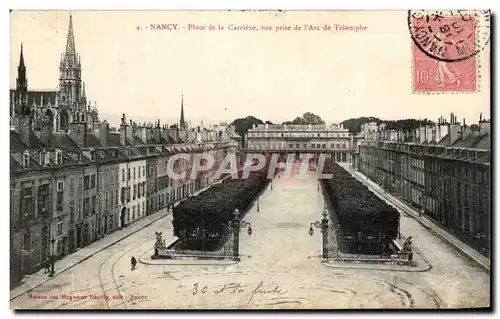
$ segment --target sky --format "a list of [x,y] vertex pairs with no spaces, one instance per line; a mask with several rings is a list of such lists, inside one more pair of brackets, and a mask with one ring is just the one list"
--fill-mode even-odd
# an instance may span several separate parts
[[[75,11],[72,15],[77,53],[81,56],[87,99],[96,103],[103,118],[116,125],[122,113],[139,122],[160,118],[168,124],[178,120],[180,113],[181,93],[184,97],[185,118],[194,125],[232,120],[250,115],[276,123],[291,120],[305,112],[314,112],[328,122],[336,123],[352,117],[375,116],[384,119],[448,117],[453,111],[461,122],[464,117],[468,123],[477,122],[481,111],[484,118],[490,118],[489,69],[488,48],[482,51],[478,64],[481,80],[479,92],[463,94],[417,94],[412,92],[412,44],[405,11],[289,11],[285,13],[222,11]],[[15,88],[21,41],[23,43],[29,90],[53,90],[58,86],[59,62],[65,48],[69,19],[68,11],[12,11],[11,16],[11,40],[10,87]],[[321,31],[275,31],[277,26],[305,25],[320,25]],[[178,30],[151,30],[151,24],[177,24]],[[258,31],[227,30],[230,24],[256,26]],[[335,25],[361,26],[365,31],[335,31]],[[205,30],[187,30],[189,24],[205,25]],[[260,26],[272,26],[272,31],[262,31]],[[333,30],[323,31],[323,25],[330,25]],[[217,30],[206,30],[211,23]],[[226,30],[218,30],[218,25],[224,26]]]

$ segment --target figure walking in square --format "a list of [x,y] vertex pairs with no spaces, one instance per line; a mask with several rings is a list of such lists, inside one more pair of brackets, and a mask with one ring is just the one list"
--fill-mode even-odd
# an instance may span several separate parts
[[132,271],[135,270],[136,265],[137,263],[137,259],[136,261],[135,257],[132,256],[131,261],[131,269]]

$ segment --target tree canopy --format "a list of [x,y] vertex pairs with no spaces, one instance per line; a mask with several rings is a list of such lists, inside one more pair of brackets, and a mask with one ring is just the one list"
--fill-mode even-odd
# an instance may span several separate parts
[[306,112],[301,116],[297,117],[292,121],[287,121],[282,124],[286,124],[305,125],[311,124],[312,125],[321,125],[325,124],[325,121],[318,115],[314,114],[310,112]]
[[426,119],[421,120],[415,119],[388,120],[383,120],[379,118],[375,117],[361,117],[359,118],[353,118],[346,120],[340,123],[346,128],[353,134],[357,133],[361,131],[361,125],[366,123],[375,122],[378,126],[382,123],[386,123],[386,129],[392,130],[393,129],[398,130],[400,129],[404,131],[417,128],[421,125],[431,125],[434,123]]
[[245,144],[245,135],[249,129],[250,129],[255,125],[260,125],[265,123],[263,121],[252,116],[246,116],[248,117],[235,119],[231,124],[231,126],[234,126],[235,132],[239,134],[242,138],[242,142],[244,146]]

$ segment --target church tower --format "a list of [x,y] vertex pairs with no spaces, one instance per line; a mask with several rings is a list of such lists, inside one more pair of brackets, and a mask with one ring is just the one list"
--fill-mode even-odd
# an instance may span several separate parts
[[85,89],[82,90],[81,65],[80,57],[76,54],[72,15],[70,15],[66,47],[65,53],[61,60],[59,68],[59,90],[57,94],[58,106],[58,115],[56,131],[61,131],[66,132],[69,128],[69,123],[80,120],[80,119],[85,117],[86,105]]
[[185,128],[186,130],[186,124],[184,116],[183,98],[183,94],[181,94],[181,108],[180,123],[179,128],[184,130]]
[[19,64],[18,69],[18,75],[16,81],[16,88],[13,108],[11,108],[10,116],[13,117],[13,116],[23,114],[27,112],[26,108],[28,107],[28,103],[27,99],[28,93],[28,88],[26,72],[26,67],[24,62],[23,49],[23,45],[21,42],[21,47]]

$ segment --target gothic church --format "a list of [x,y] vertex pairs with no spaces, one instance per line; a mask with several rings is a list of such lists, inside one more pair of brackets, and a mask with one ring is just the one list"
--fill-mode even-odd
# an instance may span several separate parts
[[80,57],[76,52],[72,16],[70,15],[65,55],[61,57],[59,68],[59,87],[54,91],[28,91],[28,81],[23,53],[23,47],[22,43],[16,83],[16,88],[10,90],[10,120],[11,128],[16,125],[19,125],[19,117],[29,118],[33,130],[40,130],[49,126],[54,133],[68,133],[70,125],[70,123],[87,123],[87,127],[91,130],[94,123],[99,123],[97,106],[87,102],[85,90],[85,85],[82,80],[82,70]]

